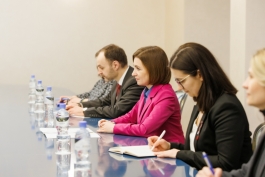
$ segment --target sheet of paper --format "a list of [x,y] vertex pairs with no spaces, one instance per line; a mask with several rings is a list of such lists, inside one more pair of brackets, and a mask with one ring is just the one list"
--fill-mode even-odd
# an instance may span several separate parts
[[[50,139],[51,138],[55,139],[56,137],[57,139],[57,134],[51,133],[47,133],[45,134],[46,138]],[[90,137],[93,138],[100,138],[100,136],[96,133],[90,133]],[[67,133],[69,134],[71,138],[75,138],[75,133]]]
[[148,145],[143,145],[145,146],[141,145],[143,146],[127,146],[113,147],[108,150],[111,152],[119,153],[124,154],[126,154],[138,157],[142,157],[155,156],[153,150],[152,152]]
[[[40,128],[40,130],[44,135],[45,133],[46,138],[57,138],[57,129],[55,128]],[[68,133],[72,139],[73,138],[74,138],[76,133],[79,129],[80,128],[70,128],[68,129]],[[93,138],[97,138],[101,137],[99,135],[88,128],[87,129],[90,134],[90,137]]]
[[[40,128],[40,132],[41,130],[44,134],[47,133],[56,133],[57,135],[57,129],[55,128]],[[75,133],[80,129],[78,128],[69,128],[68,131],[70,133],[74,132]],[[85,128],[89,131],[88,132],[92,133],[93,131],[88,128]]]
[[129,154],[130,154],[141,157],[150,156],[155,156],[153,150],[152,152],[148,145],[145,146],[130,146],[122,147],[122,148],[125,152],[129,152]]

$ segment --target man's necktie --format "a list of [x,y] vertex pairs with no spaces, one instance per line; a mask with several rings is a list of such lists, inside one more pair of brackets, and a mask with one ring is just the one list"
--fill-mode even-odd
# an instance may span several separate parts
[[122,85],[117,84],[116,89],[116,100],[120,92],[121,86]]

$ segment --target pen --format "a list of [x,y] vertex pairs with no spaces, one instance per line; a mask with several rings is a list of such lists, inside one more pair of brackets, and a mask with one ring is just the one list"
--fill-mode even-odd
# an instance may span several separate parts
[[[166,132],[165,129],[161,134],[157,140],[154,144],[157,142],[163,137]],[[152,152],[154,148],[154,145],[153,146],[151,149]]]
[[214,170],[210,162],[206,153],[204,152],[202,152],[203,157],[207,165],[211,171],[214,176]]

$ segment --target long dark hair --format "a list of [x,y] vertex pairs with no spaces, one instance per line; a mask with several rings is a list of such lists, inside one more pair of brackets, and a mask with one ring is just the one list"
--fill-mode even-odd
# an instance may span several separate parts
[[185,73],[190,74],[192,78],[197,75],[199,70],[200,74],[201,73],[203,80],[198,96],[193,98],[196,102],[200,110],[207,113],[214,104],[220,95],[222,95],[224,92],[230,94],[236,94],[237,90],[232,84],[222,69],[213,55],[208,49],[201,45],[196,43],[187,43],[182,45],[181,45],[173,55],[170,60],[170,67],[173,69],[180,70]]

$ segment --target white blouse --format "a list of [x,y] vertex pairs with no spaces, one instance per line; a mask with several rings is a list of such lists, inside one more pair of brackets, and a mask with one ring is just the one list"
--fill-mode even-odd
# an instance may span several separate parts
[[[190,150],[194,152],[195,152],[194,141],[198,127],[196,124],[196,120],[198,119],[196,119],[193,124],[192,130],[189,136],[190,138]],[[189,171],[189,175],[192,177],[194,173],[194,171],[195,169],[191,167],[190,167]]]
[[190,138],[190,150],[194,152],[195,152],[194,141],[198,127],[196,124],[196,119],[193,124],[192,130],[189,136]]

